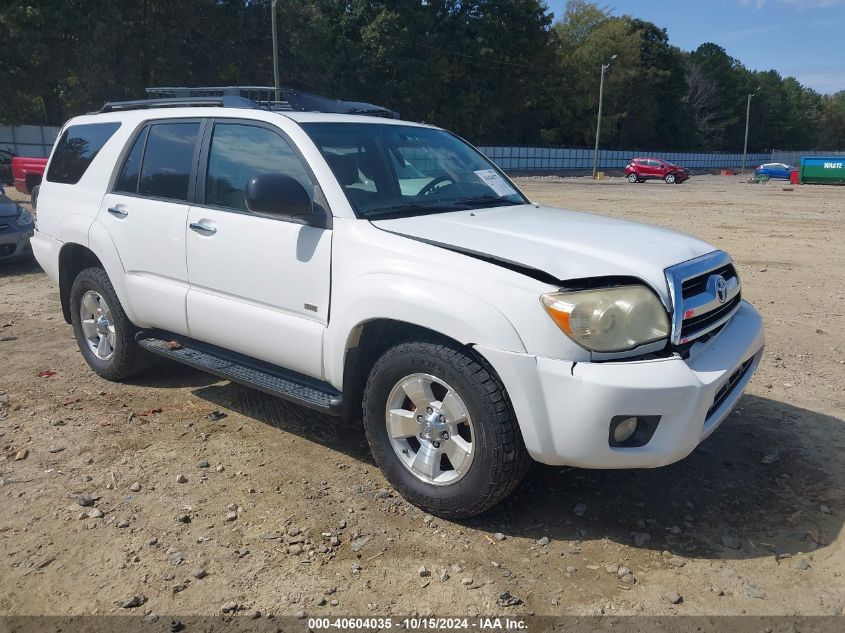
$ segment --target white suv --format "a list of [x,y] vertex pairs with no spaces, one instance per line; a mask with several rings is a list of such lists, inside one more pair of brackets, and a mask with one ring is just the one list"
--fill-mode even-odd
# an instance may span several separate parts
[[164,356],[356,423],[361,417],[376,462],[403,496],[432,514],[452,518],[472,516],[493,506],[516,487],[532,461],[590,468],[641,468],[665,465],[685,457],[725,419],[742,394],[761,357],[765,338],[760,314],[740,297],[740,279],[729,256],[703,241],[670,230],[534,204],[486,157],[452,133],[427,125],[352,114],[265,111],[246,101],[230,108],[222,101],[205,107],[119,107],[68,121],[55,145],[41,189],[32,250],[47,273],[58,284],[63,312],[89,365],[100,377],[119,381],[146,369],[154,355]]

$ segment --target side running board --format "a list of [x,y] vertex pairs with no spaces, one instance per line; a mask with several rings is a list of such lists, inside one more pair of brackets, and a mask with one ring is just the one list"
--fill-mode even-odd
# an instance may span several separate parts
[[333,415],[341,415],[342,403],[342,394],[328,383],[255,359],[184,337],[158,331],[139,331],[136,336],[137,343],[148,351],[206,372],[287,400],[311,409]]

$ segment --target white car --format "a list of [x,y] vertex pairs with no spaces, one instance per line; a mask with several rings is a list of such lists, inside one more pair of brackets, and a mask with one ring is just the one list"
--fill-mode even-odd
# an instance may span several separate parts
[[589,468],[649,468],[683,459],[722,423],[739,399],[761,359],[764,343],[762,317],[741,298],[739,277],[729,255],[700,240],[671,230],[534,204],[489,159],[455,135],[434,126],[352,114],[271,111],[221,103],[198,107],[175,100],[165,108],[128,105],[69,120],[56,143],[41,187],[33,253],[58,288],[63,312],[90,367],[101,377],[119,381],[144,370],[158,354],[356,423],[361,419],[375,459],[387,478],[407,499],[430,513],[449,518],[469,517],[490,508],[516,488],[531,462]]

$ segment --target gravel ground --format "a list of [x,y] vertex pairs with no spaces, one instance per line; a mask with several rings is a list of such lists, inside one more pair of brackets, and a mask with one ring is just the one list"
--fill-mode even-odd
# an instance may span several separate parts
[[845,518],[845,396],[845,303],[845,188],[746,184],[738,177],[700,176],[679,187],[656,183],[630,185],[619,179],[520,178],[532,200],[665,225],[700,236],[735,255],[747,297],[766,317],[768,345],[762,365],[735,413],[685,461],[658,470],[594,471],[536,466],[512,498],[483,517],[456,524],[426,516],[399,498],[370,461],[360,425],[347,425],[184,367],[164,363],[142,378],[120,384],[105,382],[89,372],[61,315],[57,291],[35,264],[0,264],[0,500],[0,614],[219,613],[345,615],[466,614],[842,614],[845,603],[842,523]]

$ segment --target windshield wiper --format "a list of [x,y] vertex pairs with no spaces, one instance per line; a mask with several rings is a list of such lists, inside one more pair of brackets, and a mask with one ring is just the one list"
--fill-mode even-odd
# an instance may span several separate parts
[[483,196],[468,197],[456,199],[453,203],[456,204],[467,205],[488,204],[503,205],[501,206],[512,205],[510,206],[525,204],[521,202],[517,202],[496,196],[488,195],[481,195]]
[[363,216],[369,218],[387,216],[420,215],[428,213],[446,212],[472,209],[479,205],[519,205],[524,203],[517,202],[491,195],[460,198],[446,202],[427,204],[416,202],[369,210],[362,213]]
[[391,216],[418,215],[448,211],[462,210],[470,208],[466,203],[460,203],[457,207],[454,201],[447,204],[439,203],[435,204],[409,203],[387,207],[373,209],[362,212],[362,216],[369,219],[385,216]]

